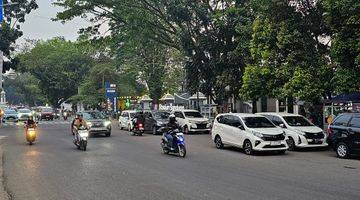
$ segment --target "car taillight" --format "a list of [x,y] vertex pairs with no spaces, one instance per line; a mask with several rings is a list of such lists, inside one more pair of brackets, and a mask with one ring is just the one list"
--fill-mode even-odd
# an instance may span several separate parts
[[143,124],[140,123],[138,126],[141,128],[143,127]]

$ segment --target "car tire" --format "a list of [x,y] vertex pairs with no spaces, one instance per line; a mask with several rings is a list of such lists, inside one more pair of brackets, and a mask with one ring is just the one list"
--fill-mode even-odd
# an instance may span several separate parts
[[336,153],[338,157],[339,158],[343,159],[348,158],[350,154],[350,150],[347,144],[343,142],[339,142],[336,146]]
[[289,137],[289,140],[287,142],[289,148],[288,149],[289,151],[293,151],[296,150],[296,147],[294,139],[291,137]]
[[251,142],[249,140],[245,140],[243,145],[243,149],[246,155],[251,155],[253,154],[253,150]]
[[106,137],[110,137],[111,136],[111,132],[109,132],[105,134]]
[[217,135],[215,138],[214,142],[217,149],[221,149],[225,146],[224,145],[222,142],[221,137]]

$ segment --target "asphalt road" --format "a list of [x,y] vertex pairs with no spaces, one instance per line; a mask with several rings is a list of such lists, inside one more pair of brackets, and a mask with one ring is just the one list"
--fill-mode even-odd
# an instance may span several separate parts
[[209,135],[192,135],[186,136],[188,154],[185,159],[174,156],[164,155],[160,148],[160,136],[146,135],[141,137],[135,136],[130,136],[128,132],[117,130],[114,125],[112,137],[99,137],[91,138],[86,152],[77,150],[72,143],[72,137],[69,133],[69,124],[54,122],[47,124],[40,124],[38,134],[38,140],[35,145],[29,146],[25,142],[22,126],[9,126],[0,128],[0,138],[3,151],[4,183],[6,191],[10,194],[11,199],[37,200],[64,199],[68,200],[115,199],[123,200],[169,199],[220,200],[224,199],[281,200],[315,199],[338,200],[356,200],[360,199],[359,187],[360,183],[360,158],[345,160],[337,159],[333,151],[311,151],[289,152],[285,155],[263,154],[252,156],[246,156],[239,149],[228,148],[224,150],[217,150],[212,143]]

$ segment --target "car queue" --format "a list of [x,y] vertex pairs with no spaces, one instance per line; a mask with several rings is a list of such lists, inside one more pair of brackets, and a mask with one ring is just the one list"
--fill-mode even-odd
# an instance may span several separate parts
[[[174,111],[144,111],[145,118],[144,127],[146,132],[154,134],[161,134],[161,129],[165,124],[165,120],[170,114],[174,114],[183,134],[198,133],[211,133],[211,138],[216,148],[221,149],[227,146],[232,146],[238,148],[243,149],[244,153],[250,155],[256,152],[275,152],[283,155],[287,151],[294,151],[300,149],[310,148],[314,150],[327,148],[330,143],[339,158],[348,158],[350,155],[360,153],[360,113],[356,114],[343,114],[335,118],[326,131],[316,126],[303,116],[297,114],[281,113],[276,113],[272,112],[251,114],[239,113],[225,113],[217,115],[212,123],[195,110],[178,110]],[[122,113],[119,118],[119,127],[131,131],[133,126],[132,120],[137,111],[133,110],[122,111]],[[168,114],[158,115],[159,112]]]

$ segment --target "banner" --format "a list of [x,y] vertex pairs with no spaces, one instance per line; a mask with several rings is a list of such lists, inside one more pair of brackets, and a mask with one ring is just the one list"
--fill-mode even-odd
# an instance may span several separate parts
[[0,0],[0,24],[3,20],[3,0]]

